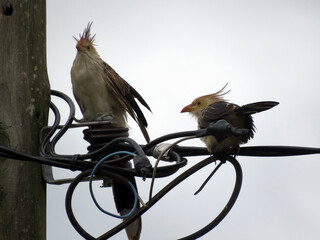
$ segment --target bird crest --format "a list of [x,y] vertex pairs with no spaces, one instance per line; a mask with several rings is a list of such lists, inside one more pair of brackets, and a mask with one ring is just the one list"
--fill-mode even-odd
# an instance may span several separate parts
[[85,42],[91,43],[93,46],[95,35],[91,36],[91,31],[90,33],[91,27],[93,22],[89,22],[87,26],[81,35],[80,33],[79,35],[79,39],[75,37],[74,38],[78,43]]
[[223,88],[222,88],[218,91],[212,94],[205,95],[197,98],[192,102],[193,105],[198,106],[199,109],[202,110],[206,107],[212,103],[221,101],[225,101],[224,96],[230,92],[230,90],[226,91],[224,91],[224,90],[228,84],[229,83],[225,84]]
[[223,88],[222,88],[218,91],[212,94],[209,94],[209,95],[212,99],[216,99],[216,101],[220,101],[224,100],[224,95],[228,94],[230,91],[231,90],[225,91],[224,90],[228,84],[229,83],[226,83]]

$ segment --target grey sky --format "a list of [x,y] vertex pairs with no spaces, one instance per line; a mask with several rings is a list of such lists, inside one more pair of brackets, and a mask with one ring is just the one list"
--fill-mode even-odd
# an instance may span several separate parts
[[[143,96],[153,110],[153,114],[144,111],[149,123],[148,131],[152,139],[168,133],[196,129],[196,121],[186,114],[180,114],[180,110],[198,96],[215,92],[227,83],[230,90],[227,99],[240,105],[261,100],[279,101],[280,105],[271,110],[254,116],[257,132],[248,145],[291,145],[320,147],[320,109],[319,85],[320,73],[320,1],[211,1],[75,1],[47,0],[47,52],[49,77],[52,88],[63,92],[72,97],[70,71],[76,52],[74,37],[83,31],[89,21],[93,21],[92,32],[96,34],[96,48],[102,58],[107,62]],[[201,239],[292,239],[320,239],[320,210],[319,206],[320,198],[319,181],[320,155],[298,157],[260,158],[238,157],[243,169],[244,179],[240,197],[231,211],[221,224]],[[194,198],[193,194],[212,170],[212,165],[178,187],[143,216],[143,227],[141,239],[176,239],[194,232],[212,220],[221,209],[230,192],[234,177],[231,167],[226,164],[218,173],[200,195]],[[80,235],[73,229],[67,218],[64,207],[64,199],[67,186],[48,186],[48,240],[65,239],[81,239]],[[88,192],[88,184],[82,184],[76,193],[74,203],[77,217],[86,229],[95,236],[104,233],[119,221],[101,214],[94,206]],[[69,132],[58,146],[57,151],[63,153],[86,153],[86,145],[80,129]],[[97,188],[97,197],[104,207],[115,212],[110,190]],[[145,142],[135,122],[130,121],[130,136],[141,144]],[[140,193],[146,202],[150,183],[138,179]],[[76,174],[65,171],[55,170],[56,177],[70,177]],[[170,179],[156,180],[156,189],[162,188]],[[182,145],[204,146],[199,140],[191,140]],[[125,239],[125,233],[120,233],[111,239]],[[66,106],[58,104],[66,118]],[[190,158],[188,163],[197,162],[202,158]],[[82,116],[77,109],[77,118]]]

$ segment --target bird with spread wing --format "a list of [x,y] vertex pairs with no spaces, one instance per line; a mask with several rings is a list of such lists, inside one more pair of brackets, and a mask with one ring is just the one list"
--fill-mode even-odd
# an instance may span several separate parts
[[260,112],[267,110],[279,104],[278,102],[270,101],[257,102],[240,106],[233,103],[230,103],[224,100],[223,96],[227,94],[230,91],[224,92],[226,84],[222,89],[215,93],[196,98],[193,102],[182,109],[180,113],[188,112],[197,118],[198,124],[198,129],[203,129],[208,127],[211,122],[217,123],[220,120],[224,120],[234,128],[241,128],[249,130],[246,133],[240,136],[235,136],[228,134],[222,139],[217,139],[214,135],[210,135],[200,138],[206,145],[209,153],[222,156],[230,154],[236,154],[240,144],[247,143],[249,139],[253,138],[255,130],[253,119],[251,115]]

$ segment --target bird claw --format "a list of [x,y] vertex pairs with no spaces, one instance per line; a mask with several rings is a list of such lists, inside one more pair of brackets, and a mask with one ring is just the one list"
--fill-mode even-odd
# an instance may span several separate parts
[[104,113],[97,113],[96,118],[93,120],[98,121],[110,121],[110,122],[115,120],[115,119],[113,115],[113,114],[108,113],[102,114]]
[[117,122],[114,117],[113,115],[107,114],[98,113],[94,119],[89,119],[85,118],[85,117],[81,119],[73,118],[76,123],[81,124],[86,123],[103,122],[111,122],[112,124],[116,124]]

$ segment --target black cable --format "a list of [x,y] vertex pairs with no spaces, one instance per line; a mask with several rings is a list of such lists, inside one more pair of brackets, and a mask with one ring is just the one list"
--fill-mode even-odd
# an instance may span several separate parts
[[220,161],[220,162],[214,169],[203,183],[200,187],[194,194],[195,195],[197,195],[205,186],[209,181],[211,178],[225,162],[226,161]]
[[[77,159],[76,163],[74,158],[70,159],[52,158],[48,159],[48,158],[38,156],[34,156],[5,147],[0,145],[0,156],[1,156],[15,160],[20,160],[37,162],[37,163],[49,165],[62,168],[68,169],[84,171],[88,169],[92,169],[95,165],[95,163],[87,161],[84,161]],[[111,171],[115,173],[122,174],[120,173],[130,174],[134,176],[139,176],[139,174],[133,169],[127,169],[119,167],[113,167],[106,164],[101,164],[101,169]]]
[[[180,175],[170,183],[152,198],[150,202],[143,206],[135,213],[129,217],[124,221],[120,224],[106,233],[96,239],[107,239],[114,235],[123,229],[144,213],[158,201],[167,193],[171,190],[178,184],[191,175],[205,166],[217,160],[215,157],[210,157],[198,163]],[[66,200],[65,199],[66,206],[66,210],[70,221],[79,234],[85,238],[91,240],[95,238],[85,231],[78,222],[75,217],[73,213],[72,206],[71,201],[72,203],[72,196],[75,189],[78,184],[84,179],[91,174],[91,170],[88,170],[78,175],[70,185],[67,191]]]
[[[242,156],[268,157],[277,157],[292,156],[301,155],[320,154],[320,148],[315,148],[295,146],[249,146],[247,147],[241,147],[237,155]],[[173,148],[179,155],[186,157],[187,156],[194,156],[209,155],[207,148],[202,147],[182,146],[177,146]]]
[[[173,180],[155,195],[146,205],[141,207],[136,213],[129,217],[123,222],[118,225],[106,233],[96,239],[101,240],[107,239],[111,237],[123,229],[144,213],[163,197],[166,194],[176,186],[184,180],[202,168],[218,160],[215,156],[211,156],[200,162],[188,169]],[[230,156],[227,160],[234,166],[236,174],[236,180],[234,189],[232,194],[227,204],[220,214],[210,223],[206,226],[200,230],[193,234],[181,239],[188,240],[195,239],[205,234],[211,230],[219,223],[220,223],[230,210],[235,202],[240,191],[242,182],[242,172],[241,167],[237,160],[231,157]]]
[[233,206],[236,201],[241,189],[243,175],[242,174],[242,170],[240,165],[238,161],[234,158],[230,156],[227,159],[228,163],[229,161],[233,166],[235,170],[236,177],[235,181],[235,185],[233,191],[229,200],[223,209],[220,213],[214,220],[204,227],[196,232],[180,239],[178,240],[191,240],[196,239],[202,236],[210,231],[220,223],[229,212]]
[[69,220],[76,231],[83,237],[87,240],[93,240],[97,238],[95,238],[82,228],[82,227],[78,222],[75,217],[73,213],[72,206],[72,197],[75,189],[80,182],[91,174],[91,170],[87,170],[77,175],[74,179],[70,184],[67,190],[65,201],[66,212],[69,219]]
[[14,160],[31,161],[39,163],[63,168],[69,169],[69,164],[65,162],[58,161],[54,161],[50,159],[47,159],[42,157],[34,156],[8,148],[0,145],[0,156],[7,158],[13,159]]
[[168,134],[155,139],[151,141],[142,147],[142,149],[146,152],[147,150],[147,152],[158,144],[168,140],[177,138],[191,136],[195,136],[198,130],[192,130],[194,131],[189,131],[179,132]]
[[[95,238],[82,228],[82,227],[78,222],[73,213],[72,204],[72,199],[75,188],[77,187],[79,183],[91,174],[92,170],[86,170],[78,175],[70,184],[67,190],[65,201],[66,211],[69,219],[71,223],[78,233],[86,239],[89,240],[93,240],[97,238]],[[126,186],[130,186],[128,184],[128,179],[118,174],[115,174],[111,172],[99,169],[99,176],[102,175],[100,176],[108,177],[117,182]]]
[[[75,157],[72,155],[62,155],[56,154],[54,150],[56,142],[58,141],[70,126],[72,122],[74,115],[74,106],[70,98],[64,94],[60,94],[56,91],[52,90],[53,94],[60,97],[68,103],[71,112],[67,121],[67,125],[64,125],[57,135],[53,139],[50,143],[50,138],[57,129],[60,121],[60,114],[58,110],[53,103],[51,108],[54,113],[56,117],[55,121],[47,136],[44,138],[41,149],[42,155],[52,160],[56,160],[58,157],[60,161],[72,160]],[[105,154],[109,152],[113,152],[118,143],[120,144],[127,143],[130,148],[135,150],[133,151],[138,153],[137,154],[141,156],[145,156],[145,154],[140,145],[139,145],[133,140],[129,138],[117,138],[95,151],[91,152],[87,154],[78,155],[76,159],[81,160],[89,159],[102,153],[103,152]],[[160,167],[158,172],[157,177],[163,177],[168,176],[172,174],[182,167],[186,165],[186,159],[181,159],[179,155],[172,153],[174,157],[176,164],[169,166],[164,167]],[[132,157],[124,156],[126,157],[109,160],[106,164],[110,165],[119,164],[128,161]],[[152,170],[146,173],[146,177],[152,177]],[[51,149],[47,155],[47,151],[49,145]],[[177,133],[181,136],[185,135],[185,133]],[[165,138],[169,139],[171,135],[165,136]],[[177,134],[172,134],[171,136],[177,136]],[[128,170],[124,170],[126,171],[121,172],[128,172]]]
[[[136,143],[133,139],[126,137],[118,137],[108,143],[99,149],[90,153],[81,155],[81,158],[86,159],[87,159],[99,154],[99,153],[104,152],[108,149],[110,149],[110,152],[114,152],[115,148],[114,146],[119,143],[127,143],[133,148],[135,153],[140,156],[145,156],[145,154],[140,145]],[[108,160],[107,163],[110,164],[118,164],[129,160],[129,159],[133,157],[131,156],[128,158],[124,157],[113,160]]]
[[51,156],[59,156],[59,155],[55,153],[55,146],[58,141],[65,133],[68,130],[74,119],[75,113],[75,106],[72,100],[65,94],[61,92],[55,90],[51,90],[51,94],[55,96],[57,96],[61,98],[65,101],[66,101],[69,107],[69,115],[67,119],[67,120],[63,126],[54,137],[51,142],[51,146],[50,153]]
[[253,146],[251,147],[244,147],[240,148],[240,150],[239,155],[246,156],[272,157],[294,156],[299,155],[320,154],[320,148],[299,147],[297,146]]
[[[56,130],[60,122],[61,117],[58,109],[54,103],[50,102],[50,108],[54,114],[54,122],[52,126],[43,138],[41,142],[40,149],[40,155],[44,156],[48,156],[49,152],[51,152],[47,149],[50,148],[51,150],[50,142],[50,138],[52,137]],[[44,135],[47,128],[43,128],[40,135]]]

